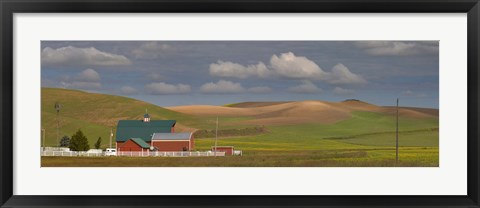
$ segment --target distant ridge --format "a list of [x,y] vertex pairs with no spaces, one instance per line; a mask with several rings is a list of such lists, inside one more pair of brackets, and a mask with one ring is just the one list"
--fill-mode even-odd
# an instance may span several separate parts
[[272,102],[245,102],[229,104],[225,105],[227,107],[247,108],[254,107],[260,107],[274,105],[286,103],[291,102],[293,101],[274,101]]
[[[201,105],[167,107],[171,110],[187,114],[198,116],[235,116],[254,117],[254,119],[242,122],[246,124],[265,125],[284,125],[306,123],[323,123],[328,124],[351,118],[351,113],[357,111],[364,111],[392,115],[397,111],[389,107],[384,107],[375,105],[362,101],[354,99],[350,99],[339,102],[332,102],[316,100],[294,101],[272,102],[245,102],[227,105],[228,107],[223,106]],[[403,117],[422,118],[438,118],[438,114],[435,114],[435,110],[408,108],[400,108],[399,114]]]

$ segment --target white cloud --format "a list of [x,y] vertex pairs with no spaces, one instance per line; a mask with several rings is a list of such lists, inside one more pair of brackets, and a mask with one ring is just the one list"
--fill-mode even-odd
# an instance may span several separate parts
[[245,91],[245,88],[242,87],[240,83],[236,83],[229,81],[221,80],[216,83],[212,82],[211,82],[203,84],[200,88],[201,93],[212,94],[232,93],[240,93]]
[[258,87],[253,87],[248,89],[248,92],[259,94],[269,93],[273,91],[270,87],[260,86],[256,86]]
[[350,95],[354,94],[354,90],[341,88],[342,87],[336,87],[333,89],[333,93],[337,95]]
[[287,52],[289,53],[284,53],[279,56],[275,55],[275,54],[271,57],[270,62],[272,68],[275,72],[281,76],[288,78],[315,79],[320,79],[327,74],[314,62],[305,57],[301,56],[296,56],[291,52]]
[[329,76],[331,77],[326,81],[332,84],[364,84],[368,82],[362,77],[353,73],[344,65],[340,63],[340,64],[335,65],[332,69],[332,71]]
[[260,62],[256,65],[251,65],[245,66],[237,63],[220,61],[210,64],[209,71],[211,76],[234,78],[244,79],[250,77],[268,78],[275,77],[281,77],[289,79],[296,79],[318,81],[324,81],[331,84],[363,84],[368,82],[364,78],[351,72],[345,65],[341,64],[335,65],[330,73],[322,70],[319,65],[305,57],[301,56],[297,56],[291,52],[283,53],[278,56],[274,54],[271,58],[269,68],[264,63]]
[[124,56],[100,51],[93,47],[87,48],[77,48],[72,46],[68,46],[55,49],[47,47],[42,50],[41,57],[42,64],[49,65],[82,65],[105,66],[113,66],[130,65],[131,61]]
[[156,95],[169,94],[183,94],[191,92],[191,88],[189,85],[181,84],[169,84],[162,82],[154,82],[156,83],[151,83],[145,86],[147,93]]
[[135,94],[139,91],[133,87],[129,86],[124,86],[120,88],[120,92],[123,94],[130,95]]
[[66,76],[62,78],[62,80],[60,83],[61,87],[65,88],[86,89],[97,89],[102,88],[100,75],[93,69],[86,69],[84,70],[73,77]]
[[245,88],[239,83],[223,80],[219,80],[217,83],[211,82],[203,84],[200,88],[200,92],[207,94],[214,94],[235,93],[239,93],[248,92],[252,93],[259,94],[269,93],[273,91],[270,87],[263,86],[259,86],[253,87],[247,89]]
[[375,56],[400,56],[421,55],[425,55],[438,54],[439,48],[438,42],[430,41],[427,42],[425,41],[409,42],[391,41],[362,41],[354,43],[359,48],[363,49],[367,54]]
[[305,80],[303,83],[297,86],[292,87],[288,89],[289,92],[298,93],[304,93],[308,94],[321,93],[322,91],[323,90],[319,88],[313,83],[311,81]]
[[268,77],[271,73],[267,67],[264,63],[260,62],[256,65],[252,65],[244,66],[236,63],[230,62],[225,62],[220,60],[216,63],[212,63],[209,67],[209,71],[210,75],[214,76],[223,77],[230,77],[243,79],[248,77],[253,76],[264,78]]
[[132,54],[138,59],[155,59],[167,53],[174,51],[174,49],[171,45],[155,42],[148,42],[144,43],[138,48],[132,50]]
[[96,82],[100,81],[100,76],[95,70],[91,69],[86,69],[80,73],[76,78],[77,81],[92,82]]

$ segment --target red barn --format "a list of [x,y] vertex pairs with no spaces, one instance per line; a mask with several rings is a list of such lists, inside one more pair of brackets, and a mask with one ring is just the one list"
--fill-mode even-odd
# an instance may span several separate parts
[[152,137],[154,133],[158,132],[167,133],[173,133],[176,122],[175,120],[151,120],[149,114],[145,114],[143,120],[121,120],[118,122],[116,134],[116,141],[117,147],[122,147],[123,143],[132,138],[139,138],[146,142],[146,143],[150,143]]
[[193,133],[174,133],[176,121],[174,120],[151,120],[150,115],[145,114],[143,120],[119,120],[117,127],[116,141],[117,147],[117,152],[138,152],[142,151],[146,152],[155,151],[190,151],[194,149]]
[[[216,149],[217,152],[225,152],[225,155],[233,155],[234,151],[234,147],[232,146],[217,146]],[[215,151],[215,147],[213,145],[212,150],[213,151]]]
[[140,152],[142,151],[149,152],[150,146],[150,145],[141,139],[139,138],[132,138],[123,143],[119,146],[117,146],[118,151],[129,151]]
[[154,147],[159,151],[192,151],[194,148],[194,142],[193,133],[154,133],[151,140],[150,146]]

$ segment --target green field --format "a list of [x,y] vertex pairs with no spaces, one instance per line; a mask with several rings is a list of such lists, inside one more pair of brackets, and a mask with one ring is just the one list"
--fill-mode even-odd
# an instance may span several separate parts
[[391,148],[385,149],[379,149],[358,150],[327,151],[248,151],[242,156],[210,157],[171,157],[167,158],[163,157],[144,157],[140,158],[136,157],[42,157],[42,167],[395,167],[438,167],[438,148],[400,148],[401,158],[398,164],[395,164],[395,150]]
[[[42,166],[46,167],[65,166],[111,166],[115,167],[124,166],[186,166],[190,167],[203,166],[241,166],[284,167],[295,166],[316,167],[399,166],[437,167],[439,163],[439,136],[438,131],[439,123],[438,118],[399,117],[399,144],[400,148],[399,163],[395,164],[395,116],[376,112],[356,111],[351,113],[350,118],[330,124],[312,123],[289,125],[278,125],[266,126],[267,131],[254,135],[244,136],[232,135],[224,136],[218,139],[218,145],[235,146],[235,149],[243,150],[243,156],[237,156],[210,158],[140,158],[118,157],[89,158],[79,157],[42,157]],[[87,93],[79,91],[56,89],[42,89],[42,128],[46,128],[46,146],[56,146],[56,121],[54,103],[59,102],[63,104],[61,112],[61,136],[66,135],[71,136],[79,127],[88,138],[91,146],[100,135],[104,142],[102,147],[107,147],[108,136],[110,128],[114,128],[117,121],[121,119],[141,119],[146,107],[153,119],[177,119],[177,130],[205,129],[210,130],[215,128],[215,118],[210,116],[193,116],[180,113],[137,100],[116,96]],[[254,126],[240,123],[255,118],[243,116],[234,117],[230,116],[219,117],[220,130],[248,128]],[[197,151],[209,150],[214,144],[214,138],[196,138],[195,143]]]
[[[395,119],[391,116],[368,112],[354,112],[351,119],[329,125],[315,124],[309,124],[285,126],[275,126],[269,127],[269,133],[260,135],[244,137],[233,137],[223,138],[218,141],[218,145],[232,145],[239,149],[248,150],[331,150],[354,149],[374,149],[380,147],[395,147]],[[430,119],[417,119],[403,118],[399,120],[399,127],[403,130],[399,133],[400,141],[398,145],[408,147],[438,147],[438,120]],[[213,143],[213,139],[197,139],[196,144],[198,149],[208,149]]]

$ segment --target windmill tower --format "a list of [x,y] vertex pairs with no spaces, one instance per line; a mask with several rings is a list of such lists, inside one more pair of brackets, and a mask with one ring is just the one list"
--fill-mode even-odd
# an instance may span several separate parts
[[56,142],[57,146],[59,143],[59,135],[60,125],[59,114],[60,110],[62,107],[62,105],[58,102],[56,102],[54,107],[56,111],[56,115],[57,127]]

